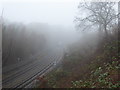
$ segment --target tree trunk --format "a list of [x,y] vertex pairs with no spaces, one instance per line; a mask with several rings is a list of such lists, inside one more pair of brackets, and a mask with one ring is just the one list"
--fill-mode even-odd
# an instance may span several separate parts
[[105,36],[105,40],[109,41],[107,40],[109,40],[108,36],[107,25],[104,25]]
[[104,28],[106,37],[108,37],[108,33],[106,27],[106,25],[104,25]]

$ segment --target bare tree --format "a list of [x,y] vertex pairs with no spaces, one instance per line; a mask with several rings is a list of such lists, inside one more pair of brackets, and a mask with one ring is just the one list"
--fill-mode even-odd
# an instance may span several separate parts
[[[118,34],[120,34],[120,14],[118,16]],[[118,3],[118,12],[120,13],[120,0]],[[120,41],[120,37],[119,35],[119,39]]]
[[31,54],[33,56],[41,52],[42,52],[42,50],[46,48],[45,46],[47,42],[46,41],[46,37],[39,32],[35,29],[34,28],[33,32],[30,32],[30,28],[28,29],[29,26],[27,26],[21,23],[14,23],[3,21],[2,30],[2,46],[3,44],[2,52],[3,50],[2,55],[3,55],[2,58],[3,67],[16,63],[18,63],[20,61],[31,60],[28,58],[31,58]]
[[[96,26],[100,28],[98,29],[100,32],[104,32],[106,35],[106,36],[108,35],[108,31],[111,26],[115,23],[117,22],[116,19],[117,17],[118,19],[118,14],[116,12],[114,6],[117,4],[113,2],[92,2],[88,3],[84,2],[85,3],[80,3],[78,7],[78,8],[80,11],[81,15],[76,17],[75,19],[76,25],[78,28],[82,28],[82,30],[89,30],[91,27]],[[84,9],[85,12],[86,10],[85,14],[82,13]]]

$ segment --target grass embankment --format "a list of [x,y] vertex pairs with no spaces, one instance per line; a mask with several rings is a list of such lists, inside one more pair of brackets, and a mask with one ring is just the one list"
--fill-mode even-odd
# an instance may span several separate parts
[[80,55],[78,55],[78,52],[75,52],[71,54],[68,56],[65,55],[64,59],[61,66],[60,67],[55,69],[48,74],[45,79],[47,80],[47,86],[45,87],[58,88],[120,88],[120,78],[119,80],[120,72],[120,53],[118,53],[118,47],[118,42],[120,45],[120,41],[112,40],[113,41],[106,42],[102,42],[97,48],[94,53],[87,58],[83,57]]

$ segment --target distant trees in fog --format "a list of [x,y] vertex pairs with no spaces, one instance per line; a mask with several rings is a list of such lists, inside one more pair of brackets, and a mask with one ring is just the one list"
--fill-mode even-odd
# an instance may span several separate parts
[[2,29],[2,44],[3,50],[2,48],[3,56],[3,66],[18,62],[20,60],[26,60],[28,57],[33,56],[37,53],[38,53],[44,48],[45,48],[46,43],[46,39],[45,36],[35,30],[30,31],[25,25],[18,23],[13,23],[3,22]]
[[83,30],[88,30],[92,27],[95,26],[100,28],[98,30],[101,32],[105,33],[107,37],[107,35],[110,28],[111,30],[111,26],[112,28],[117,22],[118,15],[115,10],[114,6],[117,4],[113,2],[92,2],[88,3],[84,2],[85,3],[80,3],[78,7],[79,11],[80,9],[79,13],[80,13],[76,18],[75,20],[76,24],[77,27]]

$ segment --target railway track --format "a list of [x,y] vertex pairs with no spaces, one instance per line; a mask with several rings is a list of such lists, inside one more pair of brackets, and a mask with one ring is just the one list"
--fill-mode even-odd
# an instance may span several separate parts
[[28,65],[30,63],[34,62],[35,57],[37,57],[38,57],[38,55],[40,56],[41,57],[46,54],[44,50],[44,54],[42,53],[43,54],[39,53],[38,54],[37,56],[36,54],[34,57],[30,58],[27,59],[27,60],[19,62],[20,63],[15,64],[5,67],[3,67],[3,74],[6,74],[11,72],[12,71],[16,70],[16,68],[18,68]]
[[16,89],[17,88],[23,88],[27,86],[28,85],[30,85],[28,84],[35,80],[35,78],[41,75],[51,68],[52,67],[54,66],[54,63],[50,63],[47,67],[37,73],[28,79],[26,80],[22,83],[17,85],[18,86],[12,87]]
[[23,88],[35,79],[35,77],[44,73],[56,64],[54,63],[62,57],[61,55],[63,54],[57,53],[53,53],[51,56],[51,54],[47,56],[46,56],[41,60],[37,61],[33,63],[31,63],[23,68],[22,68],[19,70],[15,72],[14,72],[10,75],[9,75],[3,79],[3,80],[2,84],[3,88]]

